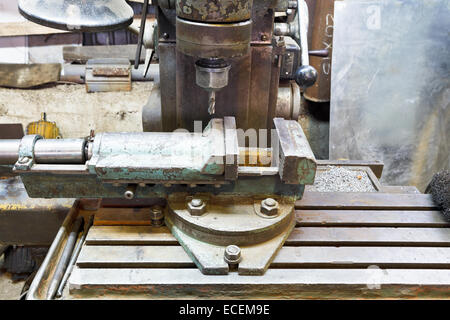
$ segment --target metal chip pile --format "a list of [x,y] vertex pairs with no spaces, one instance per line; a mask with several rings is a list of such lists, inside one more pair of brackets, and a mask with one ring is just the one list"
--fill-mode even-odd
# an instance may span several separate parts
[[349,170],[344,167],[332,166],[328,166],[325,171],[317,171],[314,185],[308,187],[310,191],[325,192],[374,192],[378,191],[374,187],[366,172],[359,170]]

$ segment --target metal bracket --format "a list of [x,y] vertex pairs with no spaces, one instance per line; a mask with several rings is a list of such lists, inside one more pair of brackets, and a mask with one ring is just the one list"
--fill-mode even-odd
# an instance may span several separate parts
[[[276,197],[270,200],[276,203],[277,213],[272,216],[265,214],[261,207],[262,199],[231,196],[214,196],[202,195],[188,196],[172,194],[168,201],[168,209],[165,220],[166,224],[187,253],[203,274],[228,274],[229,270],[236,269],[240,275],[260,275],[264,274],[277,252],[291,232],[295,225],[294,212],[294,200],[283,197]],[[231,264],[226,255],[226,249],[230,246],[236,247],[240,252],[239,261]],[[188,207],[194,200],[196,205],[201,202],[207,206],[199,213],[193,214]]]
[[19,147],[19,155],[18,159],[13,168],[14,171],[25,171],[30,170],[34,162],[34,147],[37,140],[43,139],[43,137],[39,135],[27,135],[22,138]]

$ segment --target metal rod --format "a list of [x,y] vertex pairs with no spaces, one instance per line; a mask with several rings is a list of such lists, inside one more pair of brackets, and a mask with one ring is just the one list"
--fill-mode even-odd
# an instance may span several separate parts
[[62,295],[63,290],[68,279],[72,271],[77,258],[78,258],[80,252],[83,244],[84,243],[88,233],[89,229],[93,223],[94,215],[91,215],[88,223],[85,229],[84,230],[82,235],[75,248],[68,266],[66,270],[56,293],[56,297],[61,297]]
[[48,269],[50,262],[54,259],[60,248],[64,240],[67,233],[67,230],[78,213],[75,207],[78,206],[78,201],[75,202],[70,211],[63,222],[56,235],[43,262],[37,272],[31,284],[26,297],[27,300],[36,300],[40,298],[36,295],[41,284],[43,280],[44,276],[48,276]]
[[301,52],[301,65],[309,65],[309,58],[308,47],[307,36],[309,20],[308,13],[308,6],[304,0],[297,0],[297,13],[300,42]]
[[79,216],[75,221],[72,230],[69,235],[65,246],[62,254],[60,258],[56,267],[55,272],[49,286],[46,297],[47,300],[51,300],[54,296],[58,287],[63,276],[74,248],[75,243],[81,226],[82,226],[83,218]]
[[81,164],[85,162],[84,152],[86,141],[83,139],[41,139],[36,142],[34,148],[34,155],[36,163],[47,164],[60,164],[64,163],[77,164]]
[[[60,81],[65,82],[72,82],[82,84],[86,83],[85,82],[86,65],[82,64],[83,65],[69,64],[64,64],[61,69],[60,77]],[[148,66],[144,64],[139,64],[138,69],[131,68],[131,77],[132,81],[152,81],[159,78],[159,64],[154,63]],[[147,66],[149,68],[145,74]]]
[[144,34],[145,30],[145,25],[147,13],[148,5],[149,0],[144,0],[142,13],[141,17],[141,21],[138,39],[138,41],[136,53],[134,68],[137,69],[139,65],[139,59],[141,54],[143,39]]
[[[43,164],[84,164],[86,160],[85,157],[85,147],[86,141],[83,139],[39,139],[34,146],[34,158],[36,163]],[[19,148],[21,141],[20,139],[0,139],[0,165],[13,165],[17,162],[19,155]]]
[[13,164],[18,160],[19,150],[19,148],[21,140],[19,139],[0,139],[0,164],[4,165],[8,165]]

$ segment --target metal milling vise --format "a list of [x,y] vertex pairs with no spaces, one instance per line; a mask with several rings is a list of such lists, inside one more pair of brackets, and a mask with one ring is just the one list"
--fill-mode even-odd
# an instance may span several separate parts
[[[27,135],[22,140],[0,140],[0,165],[8,166],[21,178],[30,197],[43,198],[109,198],[130,200],[142,198],[161,200],[164,204],[164,222],[203,274],[226,274],[234,268],[241,274],[262,275],[295,226],[294,202],[302,197],[305,185],[314,183],[317,164],[305,135],[297,120],[299,104],[294,95],[315,81],[315,70],[309,64],[306,39],[307,23],[307,8],[304,0],[159,0],[152,3],[156,8],[157,26],[152,43],[159,59],[159,78],[143,111],[143,126],[151,132],[102,133],[82,139],[43,139],[38,135]],[[40,5],[43,0],[19,0],[19,7],[24,16],[39,23],[63,29],[98,31],[124,27],[131,22],[132,13],[124,0],[52,0]],[[248,146],[239,139],[239,129],[250,130],[266,129],[271,146]],[[269,152],[268,163],[251,165],[239,157],[241,153],[264,153]],[[283,13],[279,22],[279,34],[274,33],[275,12]],[[192,132],[196,120],[203,121],[202,132]],[[145,24],[141,22],[140,45]],[[144,20],[148,3],[144,2]],[[279,90],[281,83],[289,90]],[[189,131],[172,131],[183,127]],[[48,4],[54,4],[54,13]],[[297,27],[287,27],[290,22]]]

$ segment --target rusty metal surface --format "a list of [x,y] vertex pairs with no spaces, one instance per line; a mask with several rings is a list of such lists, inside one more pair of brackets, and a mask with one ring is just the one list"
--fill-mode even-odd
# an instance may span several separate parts
[[440,211],[429,210],[425,211],[399,210],[329,210],[325,209],[319,210],[296,210],[296,227],[350,227],[354,226],[365,227],[416,227],[425,228],[429,227],[437,228],[441,227],[448,228],[450,225],[445,219]]
[[52,241],[57,231],[73,204],[74,199],[30,199],[19,177],[0,180],[0,243],[15,245],[49,245]]
[[250,96],[250,102],[248,110],[249,117],[246,128],[252,128],[256,130],[267,128],[268,121],[272,121],[268,117],[269,113],[269,109],[274,110],[276,105],[269,105],[269,101],[271,90],[271,76],[273,56],[273,46],[265,45],[263,46],[253,46],[251,54],[251,76],[249,88]]
[[[75,62],[81,64],[85,64],[88,60],[98,58],[124,58],[130,60],[133,64],[135,60],[136,44],[128,44],[126,45],[105,45],[83,46],[63,46],[63,58],[66,63],[70,63]],[[142,52],[139,61],[140,63],[144,63],[145,59],[145,52]]]
[[313,184],[315,177],[317,166],[315,157],[310,148],[304,133],[297,121],[291,120],[283,120],[280,118],[275,118],[274,121],[280,143],[280,164],[279,164],[281,180],[285,183],[290,184],[300,183],[305,184]]
[[[171,115],[172,121],[176,121],[176,126],[172,123],[172,127],[186,128],[190,131],[194,131],[194,121],[202,121],[202,126],[205,126],[211,117],[208,113],[207,109],[208,103],[208,93],[204,90],[196,85],[195,72],[195,58],[191,57],[180,52],[176,52],[176,71],[173,76],[176,76],[176,94],[171,92],[171,99],[176,99],[177,108]],[[236,126],[245,130],[249,127],[248,122],[248,118],[256,115],[248,114],[250,80],[251,70],[251,55],[246,55],[242,57],[232,59],[229,74],[229,83],[227,86],[216,93],[216,110],[215,117],[232,116],[236,116]],[[169,111],[162,110],[168,115]]]
[[238,56],[242,56],[247,54],[249,50],[251,31],[251,21],[247,21],[227,24],[209,24],[194,22],[178,18],[177,17],[176,24],[177,50],[185,54],[191,55],[200,58],[208,58],[212,57],[221,58],[232,58]]
[[[140,298],[226,298],[235,297],[244,298],[332,298],[336,299],[375,298],[446,298],[450,289],[449,276],[450,263],[448,252],[450,246],[449,223],[443,224],[437,211],[364,210],[360,211],[352,210],[351,196],[347,204],[342,210],[296,211],[297,226],[305,217],[304,225],[296,228],[276,256],[264,276],[245,276],[232,272],[227,275],[208,276],[195,269],[191,257],[184,252],[168,229],[145,226],[96,226],[91,229],[79,260],[69,280],[69,287],[64,292],[63,299]],[[348,215],[355,213],[360,217],[351,226],[347,225]],[[45,293],[46,284],[44,280],[40,291]],[[319,226],[321,220],[330,224]],[[403,199],[406,204],[411,204],[411,200]],[[47,274],[52,272],[50,267]]]
[[228,23],[241,21],[250,19],[252,10],[252,4],[253,0],[214,0],[210,1],[204,0],[176,0],[176,11],[178,16],[187,19],[194,21],[221,23]]
[[[285,241],[285,246],[382,246],[391,247],[395,246],[408,247],[450,247],[450,231],[448,223],[445,227],[439,226],[435,228],[423,227],[409,227],[407,223],[399,227],[396,223],[390,224],[388,219],[383,228],[373,224],[369,227],[363,227],[364,223],[356,223],[351,226],[342,225],[333,227],[329,226],[312,227],[296,227]],[[177,241],[167,228],[155,228],[144,226],[102,226],[93,228],[93,235],[88,235],[87,244],[98,245],[125,245],[129,244],[138,245],[176,245]],[[301,211],[296,211],[296,218],[298,222],[301,217]],[[400,215],[397,219],[401,219]]]
[[[433,248],[371,247],[369,251],[366,247],[327,247],[313,246],[294,247],[284,246],[278,253],[271,264],[271,268],[308,268],[312,267],[321,268],[366,268],[372,265],[377,265],[381,268],[419,268],[428,269],[441,268],[446,269],[450,268],[450,248]],[[193,268],[194,264],[189,256],[183,250],[181,246],[94,246],[84,246],[76,263],[79,268]]]
[[[177,103],[181,103],[177,97],[178,96],[177,89],[180,85],[179,81],[185,82],[180,79],[178,75],[182,70],[181,68],[177,68],[178,62],[178,56],[179,54],[176,50],[176,44],[172,42],[166,43],[162,43],[160,42],[158,47],[159,51],[160,82],[161,98],[161,112],[162,130],[165,132],[170,132],[180,127],[184,127],[177,121]],[[191,84],[195,83],[195,78]],[[190,79],[186,79],[187,83]],[[194,68],[193,64],[191,67]]]
[[85,77],[86,89],[87,92],[97,92],[120,91],[131,91],[131,65],[129,59],[117,58],[102,58],[98,59],[87,60]]
[[93,70],[93,75],[96,76],[105,76],[109,77],[120,76],[128,76],[130,72],[129,68],[125,67],[111,66],[113,67],[102,67],[98,66],[100,67],[94,67]]
[[316,102],[326,102],[330,101],[331,75],[332,48],[333,40],[334,16],[334,0],[320,0],[315,1],[314,10],[314,25],[311,33],[311,43],[309,47],[312,50],[327,50],[329,54],[325,57],[321,57],[316,55],[310,55],[310,65],[316,69],[318,74],[316,81],[312,86],[306,89],[304,95],[306,99]]
[[347,193],[343,192],[335,193],[308,192],[304,194],[303,198],[296,203],[296,208],[303,209],[340,209],[345,207],[357,210],[376,210],[380,209],[389,210],[434,210],[437,208],[429,194],[408,194],[372,193]]
[[89,269],[75,268],[71,277],[70,290],[63,298],[68,299],[150,299],[185,298],[222,299],[226,298],[245,299],[353,299],[382,299],[395,298],[400,299],[423,298],[448,298],[450,271],[440,269],[423,270],[370,268],[366,269],[314,269],[310,268],[302,269],[269,269],[264,280],[254,276],[244,276],[233,273],[229,275],[205,276],[195,269]]

